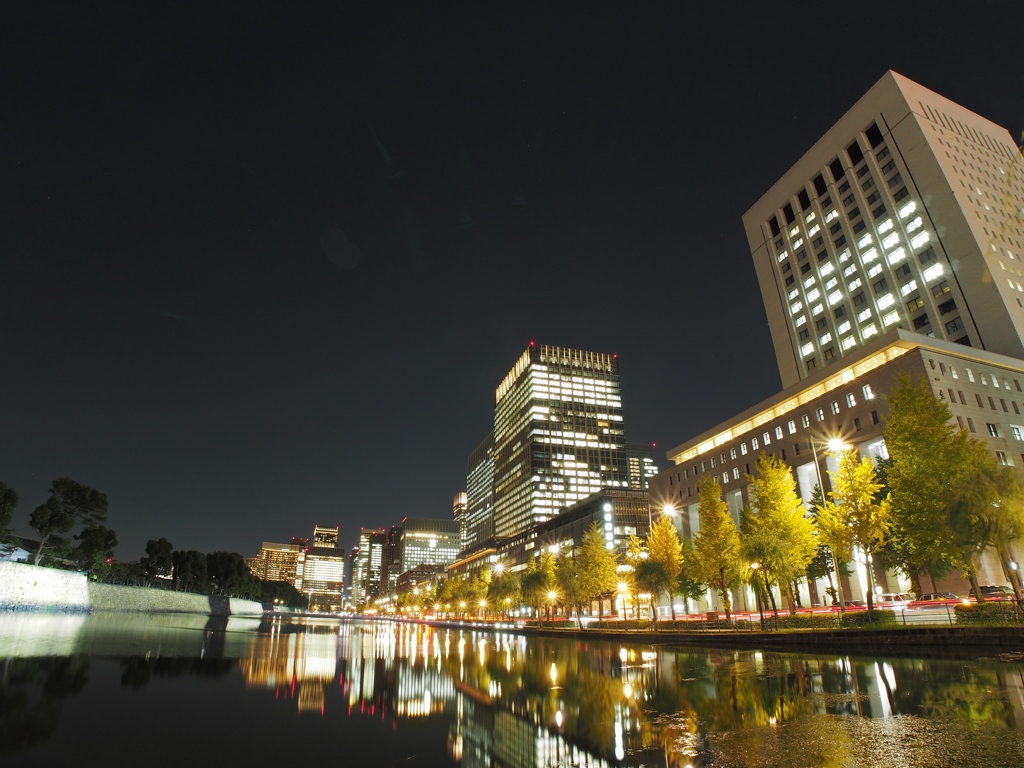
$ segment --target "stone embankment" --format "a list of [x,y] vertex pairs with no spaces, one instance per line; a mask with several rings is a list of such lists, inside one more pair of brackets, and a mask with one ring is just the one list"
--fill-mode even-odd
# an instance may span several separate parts
[[61,612],[122,611],[134,612],[189,613],[217,615],[262,615],[263,607],[259,602],[216,596],[201,595],[141,587],[119,586],[90,582],[84,574],[17,563],[0,562],[0,610],[56,611]]

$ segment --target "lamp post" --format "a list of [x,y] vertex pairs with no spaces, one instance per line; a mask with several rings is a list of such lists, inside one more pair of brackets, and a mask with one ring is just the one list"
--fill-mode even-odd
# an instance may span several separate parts
[[[845,613],[845,600],[841,580],[841,574],[839,568],[839,563],[835,552],[830,549],[832,560],[834,570],[836,574],[837,586],[837,596],[839,600],[840,608],[840,613]],[[818,482],[818,486],[824,500],[824,487],[815,443],[813,434],[810,439],[816,475]],[[846,443],[837,438],[830,438],[827,442],[829,449],[835,452],[841,451],[848,447]],[[872,567],[869,562],[868,567]]]
[[760,623],[761,631],[765,630],[762,599],[761,598],[759,574],[760,564],[756,562],[750,564],[750,568],[754,573],[754,578],[757,583],[754,585],[756,601],[760,618]]

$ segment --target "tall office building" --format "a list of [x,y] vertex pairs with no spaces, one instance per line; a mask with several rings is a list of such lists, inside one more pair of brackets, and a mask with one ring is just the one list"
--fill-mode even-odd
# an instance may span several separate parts
[[352,564],[352,601],[357,607],[383,594],[381,581],[384,552],[388,537],[382,529],[361,528],[358,548],[359,552]]
[[563,507],[569,506],[605,488],[629,487],[617,355],[531,343],[495,391],[494,461],[495,536],[512,536],[553,517]]
[[421,564],[439,565],[448,565],[455,561],[461,549],[459,528],[454,520],[418,518],[408,517],[403,520],[401,531],[401,572],[404,573]]
[[460,539],[460,548],[465,548],[468,539],[467,522],[468,501],[466,492],[458,492],[453,499],[453,518],[459,527]]
[[398,576],[403,572],[401,567],[402,559],[402,526],[391,526],[388,532],[383,550],[381,572],[381,594],[395,594]]
[[659,473],[656,455],[656,445],[645,443],[627,443],[625,447],[629,477],[629,487],[634,490],[647,490],[650,479]]
[[317,610],[335,612],[341,609],[343,601],[345,560],[344,549],[330,546],[319,547],[314,545],[305,552],[302,591],[309,595],[309,606],[311,610]]
[[462,548],[471,547],[494,536],[494,435],[492,430],[469,456],[467,471],[467,491],[466,540]]
[[1024,171],[1019,150],[1007,130],[894,72],[886,73],[743,217],[769,322],[783,386],[788,387],[856,352],[868,341],[896,327],[1016,358],[1024,358]]
[[286,582],[298,589],[302,590],[302,582],[303,566],[305,555],[305,547],[294,544],[263,542],[262,546],[257,555],[249,560],[250,571],[259,578],[266,581],[275,581]]
[[324,547],[333,548],[338,546],[339,529],[338,525],[333,527],[316,525],[314,531],[314,535],[313,539],[315,547]]

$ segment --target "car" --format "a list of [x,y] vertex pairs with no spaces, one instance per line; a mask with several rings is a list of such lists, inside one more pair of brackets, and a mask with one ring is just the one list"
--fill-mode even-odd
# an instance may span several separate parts
[[939,592],[937,593],[925,593],[919,596],[907,605],[907,608],[914,609],[943,607],[965,603],[970,601],[951,592]]
[[891,610],[904,610],[914,599],[913,595],[906,593],[881,593],[876,596],[875,606],[879,608]]
[[[845,600],[845,607],[847,611],[867,611],[867,606],[865,602],[860,600]],[[836,604],[831,606],[831,612],[840,612],[840,606]]]
[[[1006,586],[1000,585],[981,585],[980,588],[983,598],[987,601],[1010,601],[1016,599],[1012,589]],[[968,595],[971,600],[975,600],[975,592],[973,586],[969,591]]]

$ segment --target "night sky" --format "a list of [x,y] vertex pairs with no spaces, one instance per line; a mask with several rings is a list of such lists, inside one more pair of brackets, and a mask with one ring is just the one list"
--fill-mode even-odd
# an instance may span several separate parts
[[929,0],[884,4],[657,4],[474,3],[314,4],[8,3],[0,11],[0,140],[0,478],[20,493],[15,528],[29,537],[28,517],[55,477],[68,476],[108,493],[120,559],[138,558],[148,538],[168,537],[177,549],[256,551],[261,541],[311,535],[314,524],[342,525],[341,546],[351,547],[361,525],[388,526],[408,515],[448,517],[454,493],[464,489],[467,456],[491,428],[494,389],[530,341],[619,353],[627,439],[670,448],[778,391],[780,383],[740,217],[889,67],[1020,134],[1024,127],[1023,4]]

